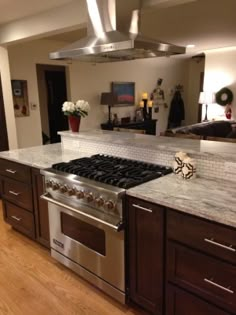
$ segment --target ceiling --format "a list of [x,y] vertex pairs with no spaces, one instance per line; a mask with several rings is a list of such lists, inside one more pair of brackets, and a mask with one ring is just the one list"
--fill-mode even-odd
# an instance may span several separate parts
[[[236,0],[144,0],[145,3],[153,4],[153,6],[143,11],[141,27],[142,34],[175,44],[186,46],[190,44],[194,44],[195,48],[189,48],[188,51],[192,54],[196,54],[208,49],[212,49],[232,46],[236,46],[236,20],[235,16],[236,8]],[[30,15],[39,13],[67,3],[72,2],[72,0],[15,0],[0,0],[0,24]],[[85,29],[75,31],[47,37],[48,39],[57,40],[68,42],[72,42],[84,37],[86,33]]]
[[236,28],[236,20],[235,16],[236,8],[236,0],[197,0],[197,1],[177,6],[173,6],[166,9],[160,9],[150,10],[143,18],[143,32],[147,33],[151,36],[168,41],[174,44],[182,45],[186,46],[193,43],[196,46],[191,51],[200,52],[204,50],[232,46],[236,46],[236,38],[235,34]]
[[15,20],[40,13],[62,5],[70,2],[73,0],[0,0],[0,24],[6,23]]

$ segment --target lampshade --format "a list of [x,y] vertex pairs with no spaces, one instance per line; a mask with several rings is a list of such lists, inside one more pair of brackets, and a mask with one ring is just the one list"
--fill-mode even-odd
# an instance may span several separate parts
[[200,92],[199,99],[199,104],[210,104],[214,103],[215,99],[215,94],[212,92],[207,91],[207,93],[205,90],[204,92]]
[[112,106],[117,103],[118,99],[117,98],[117,94],[115,94],[111,92],[104,92],[102,93],[101,94],[101,99],[100,104],[103,105],[107,105]]

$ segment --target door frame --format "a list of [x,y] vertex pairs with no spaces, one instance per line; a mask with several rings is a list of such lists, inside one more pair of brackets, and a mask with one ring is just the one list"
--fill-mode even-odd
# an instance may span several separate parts
[[45,76],[45,72],[48,71],[54,71],[63,72],[65,73],[66,81],[66,86],[67,98],[70,99],[70,91],[69,68],[68,66],[64,65],[60,65],[40,64],[36,64],[36,69],[38,88],[39,99],[39,103],[41,122],[41,127],[42,131],[46,128],[48,133],[49,131],[48,109],[47,98],[47,90]]
[[6,121],[5,110],[5,106],[3,96],[2,86],[1,73],[0,74],[0,123],[1,129],[0,134],[1,132],[0,139],[0,151],[10,150],[9,149],[9,145],[7,128]]

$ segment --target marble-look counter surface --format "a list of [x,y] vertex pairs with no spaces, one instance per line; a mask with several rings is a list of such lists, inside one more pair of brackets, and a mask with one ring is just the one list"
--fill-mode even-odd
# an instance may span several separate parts
[[62,162],[67,162],[73,159],[80,158],[88,155],[82,152],[75,152],[67,150],[63,150],[60,142],[56,144],[50,144],[46,145],[14,150],[0,152],[0,158],[4,158],[13,161],[41,169],[50,167],[52,164]]
[[201,178],[197,178],[192,180],[186,181],[174,174],[170,174],[161,178],[148,182],[130,189],[127,192],[128,195],[142,199],[181,211],[190,214],[204,218],[236,228],[236,183],[219,180],[213,180]]
[[74,133],[70,131],[57,132],[62,136],[77,139],[84,139],[92,141],[110,143],[117,145],[132,146],[157,150],[161,151],[167,151],[175,153],[179,151],[183,151],[187,153],[192,154],[209,157],[213,157],[225,160],[232,162],[236,162],[236,147],[235,143],[219,142],[215,141],[199,140],[185,139],[173,137],[158,137],[150,135],[137,134],[128,132],[120,132],[100,130],[89,130],[78,133]]
[[[236,227],[236,183],[218,180],[199,178],[192,180],[186,181],[173,174],[172,174],[135,187],[128,190],[126,194],[139,198],[191,214],[231,226]],[[45,168],[50,167],[53,163],[64,162],[81,157],[88,156],[88,153],[67,150],[63,150],[62,145],[59,143],[22,149],[0,152],[0,157],[37,168]],[[153,138],[157,141],[157,138]]]

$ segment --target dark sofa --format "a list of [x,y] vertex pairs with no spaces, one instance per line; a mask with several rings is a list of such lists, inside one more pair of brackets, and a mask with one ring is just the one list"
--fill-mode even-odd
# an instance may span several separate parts
[[221,120],[223,121],[218,121],[204,122],[191,125],[187,126],[180,127],[172,129],[168,129],[165,133],[166,136],[173,136],[187,138],[195,138],[197,139],[230,141],[230,139],[235,139],[236,141],[236,122],[234,121],[225,121]]

